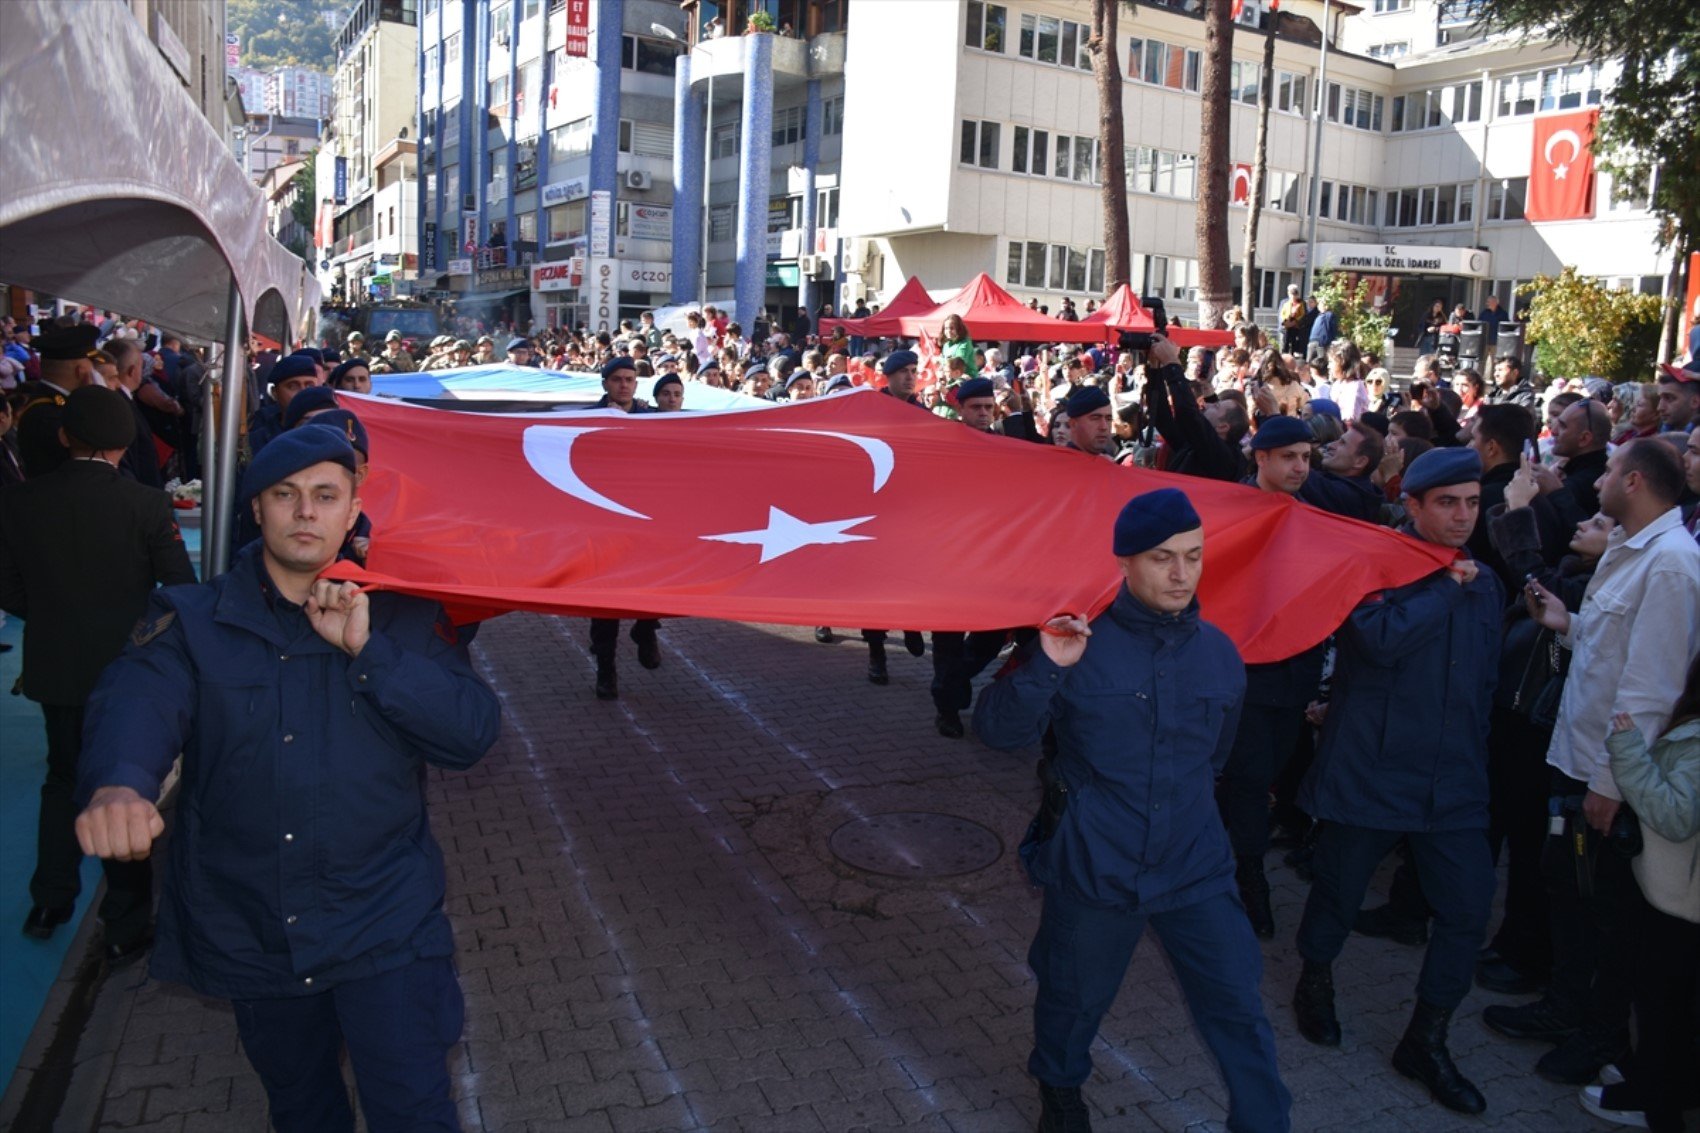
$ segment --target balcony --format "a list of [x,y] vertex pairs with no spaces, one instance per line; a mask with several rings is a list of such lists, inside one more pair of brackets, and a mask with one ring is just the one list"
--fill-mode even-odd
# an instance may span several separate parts
[[[773,44],[772,67],[775,89],[787,89],[811,80],[844,73],[845,33],[832,31],[809,40],[776,35],[769,36]],[[754,36],[726,36],[699,42],[691,51],[692,86],[705,86],[711,78],[717,81],[717,92],[735,96],[740,90],[748,52]]]

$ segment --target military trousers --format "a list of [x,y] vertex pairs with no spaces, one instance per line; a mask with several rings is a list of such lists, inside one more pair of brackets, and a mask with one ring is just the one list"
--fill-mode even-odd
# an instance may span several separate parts
[[1268,850],[1270,841],[1270,790],[1294,752],[1305,725],[1304,706],[1269,706],[1248,704],[1243,707],[1233,745],[1222,771],[1218,789],[1218,804],[1236,857],[1261,856]]
[[458,1133],[460,1128],[447,1067],[447,1057],[462,1035],[465,1003],[451,959],[442,957],[416,960],[400,968],[342,984],[310,996],[233,1002],[240,1041],[266,1092],[272,1127],[279,1133],[352,1133],[356,1124],[341,1070],[341,1051],[346,1047],[366,1128],[372,1133]]
[[[616,655],[620,624],[617,619],[592,619],[590,623],[590,634],[591,652],[599,664],[612,664]],[[658,619],[639,619],[633,623],[632,636],[634,641],[645,639],[655,639],[660,623]]]
[[1223,893],[1183,907],[1159,913],[1098,907],[1078,902],[1054,887],[1046,888],[1040,926],[1029,952],[1029,964],[1039,982],[1034,1011],[1035,1043],[1028,1071],[1044,1085],[1079,1087],[1091,1073],[1090,1047],[1120,988],[1135,949],[1149,922],[1168,956],[1201,1039],[1214,1056],[1228,1092],[1228,1128],[1232,1133],[1289,1130],[1291,1097],[1279,1076],[1273,1035],[1259,995],[1263,956],[1242,908],[1232,893]]
[[1314,879],[1297,934],[1298,953],[1307,961],[1331,965],[1343,949],[1372,878],[1383,859],[1403,837],[1422,889],[1433,907],[1434,923],[1417,987],[1421,1002],[1450,1011],[1460,1004],[1472,986],[1476,960],[1486,932],[1496,880],[1485,830],[1478,829],[1436,832],[1402,832],[1328,823],[1319,837],[1313,859]]
[[[37,837],[37,865],[30,884],[32,903],[49,909],[73,905],[81,892],[82,851],[73,826],[79,810],[74,800],[83,735],[85,707],[42,704],[47,742],[47,768],[41,791]],[[107,885],[100,909],[107,943],[123,947],[135,943],[150,930],[152,911],[152,861],[128,862],[109,860],[101,862]]]
[[941,713],[966,711],[972,702],[972,680],[995,659],[1010,635],[1007,630],[970,632],[935,631],[932,635],[933,651],[933,676],[931,692],[935,708]]

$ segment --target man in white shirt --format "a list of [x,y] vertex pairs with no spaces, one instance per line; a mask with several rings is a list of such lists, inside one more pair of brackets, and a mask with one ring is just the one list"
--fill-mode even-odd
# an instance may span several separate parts
[[1588,586],[1579,612],[1570,614],[1559,598],[1531,579],[1525,589],[1531,617],[1556,633],[1573,654],[1547,759],[1552,769],[1552,824],[1544,861],[1552,918],[1554,963],[1550,991],[1539,1001],[1517,1007],[1489,1006],[1483,1013],[1486,1024],[1506,1036],[1560,1043],[1536,1065],[1543,1078],[1583,1085],[1627,1046],[1629,952],[1624,939],[1626,900],[1635,890],[1628,856],[1605,844],[1622,807],[1605,744],[1614,713],[1627,713],[1646,736],[1662,733],[1700,644],[1700,546],[1683,528],[1677,503],[1684,489],[1684,469],[1673,447],[1646,437],[1616,449],[1598,483],[1601,512],[1619,522]]

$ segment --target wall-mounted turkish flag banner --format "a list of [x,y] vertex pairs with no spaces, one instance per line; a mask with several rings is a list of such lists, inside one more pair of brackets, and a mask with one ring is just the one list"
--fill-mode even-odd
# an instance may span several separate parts
[[1588,218],[1594,215],[1594,166],[1591,148],[1598,117],[1598,109],[1542,117],[1535,119],[1526,218],[1531,221],[1552,221]]
[[1231,205],[1249,206],[1252,186],[1252,166],[1244,163],[1234,163],[1231,172]]
[[1098,612],[1122,582],[1110,548],[1113,522],[1128,498],[1161,486],[1181,486],[1204,518],[1203,614],[1233,637],[1248,662],[1270,661],[1299,652],[1329,635],[1362,596],[1422,578],[1452,560],[1453,552],[1247,487],[1120,466],[1077,452],[979,432],[870,390],[764,409],[716,412],[479,415],[349,396],[370,437],[373,466],[362,494],[374,526],[368,569],[337,563],[329,575],[438,599],[462,622],[518,609],[564,614],[687,616],[773,623],[967,630],[1038,624],[1062,612]]

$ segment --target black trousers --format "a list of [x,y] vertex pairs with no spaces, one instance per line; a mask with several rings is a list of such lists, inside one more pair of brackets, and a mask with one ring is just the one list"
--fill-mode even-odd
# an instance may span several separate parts
[[1235,856],[1261,856],[1270,846],[1270,790],[1291,757],[1305,726],[1304,707],[1276,707],[1247,704],[1243,708],[1233,746],[1221,775],[1216,798]]
[[1683,1128],[1682,1109],[1693,1100],[1700,1075],[1695,1053],[1700,967],[1700,925],[1667,914],[1651,906],[1637,888],[1632,897],[1630,924],[1636,951],[1631,978],[1636,1027],[1635,1050],[1625,1073],[1654,1133],[1679,1133]]
[[[84,723],[84,706],[41,705],[48,745],[46,774],[41,791],[37,843],[37,866],[29,886],[34,905],[52,908],[73,905],[81,891],[80,869],[83,855],[73,827],[79,810],[74,800]],[[150,929],[152,903],[152,861],[122,862],[103,861],[107,887],[100,909],[107,942],[122,945],[133,943]]]
[[[591,651],[600,666],[612,665],[616,654],[620,623],[618,619],[592,619],[590,623],[590,637]],[[655,637],[660,624],[658,619],[641,619],[633,622],[632,635],[634,641]]]
[[1507,886],[1503,920],[1491,943],[1494,950],[1520,968],[1541,974],[1550,968],[1552,957],[1550,916],[1541,860],[1547,834],[1550,770],[1544,759],[1551,739],[1551,730],[1537,727],[1519,714],[1496,706],[1492,713],[1489,740],[1490,762],[1490,844],[1497,860],[1502,852],[1507,860]]
[[931,692],[935,708],[941,713],[966,711],[972,702],[972,682],[998,655],[1009,636],[1009,630],[971,632],[933,631],[933,676]]
[[[1548,897],[1553,963],[1549,996],[1567,1007],[1581,1011],[1588,1029],[1602,1035],[1614,1034],[1627,1026],[1630,1007],[1630,971],[1639,961],[1639,944],[1634,940],[1630,921],[1640,894],[1628,858],[1602,844],[1602,840],[1586,823],[1579,811],[1588,785],[1551,769],[1552,801],[1565,816],[1565,833],[1547,837],[1541,862]],[[1584,854],[1578,855],[1575,835],[1580,832]]]

